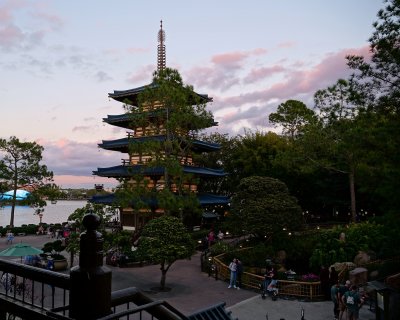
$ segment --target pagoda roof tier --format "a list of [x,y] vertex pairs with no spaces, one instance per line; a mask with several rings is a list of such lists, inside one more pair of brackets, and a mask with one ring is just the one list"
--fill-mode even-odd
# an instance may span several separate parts
[[[104,168],[100,168],[99,167],[97,171],[93,171],[93,174],[99,176],[113,178],[122,178],[129,177],[136,174],[141,174],[149,176],[160,176],[164,175],[165,171],[165,167],[151,167],[144,165],[136,165],[128,166],[120,165],[112,167]],[[184,173],[202,176],[215,177],[223,177],[227,175],[222,169],[213,169],[202,167],[184,165],[182,168]]]
[[[147,89],[154,89],[158,86],[154,83],[152,83],[150,84],[135,88],[126,90],[114,90],[114,92],[108,94],[109,97],[117,101],[125,103],[136,106],[138,105],[138,95],[143,92]],[[194,92],[196,96],[200,98],[202,103],[211,102],[213,99],[206,94],[199,94],[195,92]]]
[[[127,129],[131,128],[134,120],[130,113],[123,113],[125,114],[113,115],[107,115],[107,118],[103,118],[103,122],[105,122],[109,124]],[[160,114],[159,113],[161,111],[147,111],[145,112],[149,118],[155,117]],[[216,126],[218,125],[218,122],[212,121],[214,122],[210,123],[209,127]]]
[[[204,206],[217,205],[227,205],[230,203],[230,199],[228,196],[224,196],[205,193],[198,193],[196,195],[198,199],[201,206],[206,207]],[[93,203],[100,204],[111,205],[115,203],[116,198],[115,194],[109,194],[107,195],[94,195],[89,201]],[[156,200],[150,199],[149,201],[149,199],[145,202],[148,202],[150,206],[156,206]]]
[[[112,140],[103,140],[101,144],[98,144],[99,147],[106,150],[118,151],[124,153],[129,153],[129,143],[144,143],[149,141],[153,141],[162,142],[166,140],[166,135],[155,135],[157,136],[152,136],[132,137],[128,138],[128,137],[120,139]],[[196,152],[208,152],[217,151],[221,149],[221,145],[220,144],[203,141],[195,139],[196,140],[191,140],[192,145],[191,149]]]

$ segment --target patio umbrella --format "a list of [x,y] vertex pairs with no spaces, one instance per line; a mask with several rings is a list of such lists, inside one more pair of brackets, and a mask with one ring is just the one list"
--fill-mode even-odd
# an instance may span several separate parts
[[41,250],[24,243],[19,243],[2,251],[0,251],[0,256],[8,256],[21,257],[21,261],[22,260],[22,256],[36,255],[44,252]]

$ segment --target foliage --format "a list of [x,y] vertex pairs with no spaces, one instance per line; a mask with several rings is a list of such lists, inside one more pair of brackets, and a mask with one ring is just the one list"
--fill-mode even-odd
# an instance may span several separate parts
[[[128,103],[125,107],[132,120],[132,127],[142,127],[145,135],[156,135],[160,139],[137,140],[132,138],[129,147],[130,155],[134,154],[139,156],[139,165],[141,169],[131,172],[131,180],[122,180],[122,187],[117,192],[118,203],[124,207],[129,206],[142,213],[147,211],[150,218],[154,216],[157,209],[162,208],[166,214],[178,217],[189,227],[202,216],[197,197],[188,189],[187,184],[198,184],[197,177],[183,172],[182,165],[190,165],[193,151],[192,142],[197,136],[200,130],[214,125],[213,115],[205,109],[208,98],[195,93],[192,87],[184,84],[178,70],[167,68],[153,73],[153,83],[139,94],[137,107]],[[146,169],[163,174],[163,182],[159,185],[148,178],[148,174],[144,173]],[[152,116],[149,122],[148,116]],[[143,155],[145,161],[141,160]]]
[[265,177],[254,176],[242,179],[237,192],[232,198],[230,215],[227,217],[233,231],[237,233],[251,234],[264,239],[268,240],[275,234],[283,233],[284,228],[287,230],[291,229],[295,230],[301,227],[302,220],[301,209],[298,205],[296,199],[289,195],[288,189],[284,183],[276,179]]
[[[79,254],[80,248],[80,232],[85,229],[82,223],[83,219],[86,214],[91,213],[97,214],[100,218],[100,224],[97,230],[105,235],[105,227],[107,223],[115,213],[115,208],[99,204],[88,203],[84,207],[76,209],[68,218],[68,222],[72,225],[72,229],[68,241],[66,248],[66,251],[70,253],[71,257],[71,265],[73,265],[74,255]],[[105,243],[105,247],[109,246],[108,243]]]
[[2,157],[0,161],[0,179],[4,189],[4,185],[9,187],[14,191],[14,195],[11,201],[11,207],[10,226],[14,227],[14,221],[15,207],[17,203],[16,194],[17,189],[23,186],[28,186],[33,189],[30,196],[25,203],[35,207],[43,208],[47,203],[43,200],[42,196],[48,193],[52,196],[54,188],[48,187],[48,184],[52,182],[53,177],[53,173],[47,169],[46,165],[41,164],[42,158],[43,147],[34,142],[22,142],[17,138],[13,136],[8,139],[0,139],[0,153]]
[[[363,222],[365,223],[351,224],[348,228],[340,226],[333,229],[320,231],[318,243],[310,259],[310,266],[317,268],[323,265],[330,265],[336,262],[345,262],[352,261],[356,255],[360,250],[368,252],[369,251],[373,251],[379,256],[385,242],[384,227],[375,223]],[[340,234],[345,233],[345,241],[340,240]]]
[[293,140],[297,136],[302,133],[304,127],[311,123],[316,122],[316,117],[314,112],[310,109],[303,103],[299,101],[295,100],[288,100],[278,106],[276,113],[271,113],[269,116],[269,122],[277,126],[282,126],[282,130],[283,134],[289,136],[289,138]]
[[146,224],[144,228],[139,242],[138,249],[139,254],[146,260],[160,264],[161,274],[160,286],[162,290],[165,288],[166,274],[169,269],[174,262],[181,259],[186,259],[190,258],[194,251],[194,242],[183,224],[178,218],[165,215],[161,217],[153,219]]
[[61,240],[55,240],[57,241],[49,242],[45,243],[42,249],[43,252],[47,254],[48,254],[55,259],[64,259],[65,257],[59,253],[64,250],[66,247],[63,245]]

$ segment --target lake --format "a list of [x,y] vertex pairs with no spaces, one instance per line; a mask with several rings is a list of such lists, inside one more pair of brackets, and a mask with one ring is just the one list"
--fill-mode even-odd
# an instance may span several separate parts
[[[87,203],[87,201],[77,200],[78,201],[64,200],[58,200],[56,204],[53,204],[49,201],[47,201],[47,205],[44,209],[42,220],[43,223],[61,223],[67,221],[69,215],[73,213],[76,209],[84,207]],[[20,226],[23,224],[39,224],[39,216],[34,214],[35,209],[28,206],[16,206],[15,210],[14,223],[15,226]],[[0,207],[0,226],[4,227],[10,223],[11,206]]]

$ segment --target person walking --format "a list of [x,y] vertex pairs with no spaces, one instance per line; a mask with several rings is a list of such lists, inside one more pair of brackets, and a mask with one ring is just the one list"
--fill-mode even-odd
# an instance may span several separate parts
[[339,320],[342,320],[343,316],[346,312],[346,303],[343,302],[343,299],[342,299],[346,292],[349,291],[349,290],[351,286],[351,283],[348,279],[345,283],[345,285],[341,285],[338,290],[339,311]]
[[339,284],[337,281],[337,283],[332,285],[330,290],[331,294],[331,299],[334,305],[333,311],[334,313],[334,319],[337,320],[338,320],[339,316],[339,305],[338,296],[339,288]]
[[238,258],[236,262],[237,266],[236,265],[237,269],[237,289],[240,289],[242,286],[242,281],[243,267],[242,263]]
[[321,266],[320,272],[319,276],[321,285],[321,290],[324,296],[325,300],[329,300],[330,296],[329,276],[330,276],[329,270],[325,266]]
[[229,264],[230,276],[230,283],[228,287],[229,288],[238,288],[236,287],[237,269],[237,259],[234,258],[232,262]]
[[350,290],[346,292],[342,298],[342,303],[346,304],[347,310],[347,320],[358,320],[359,313],[359,309],[360,309],[364,301],[363,300],[360,296],[357,291],[357,286],[353,285]]

